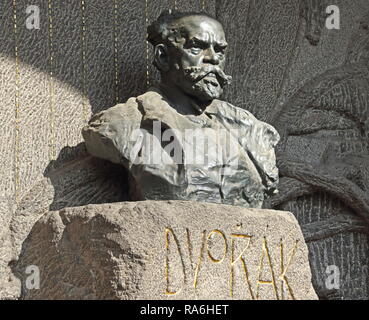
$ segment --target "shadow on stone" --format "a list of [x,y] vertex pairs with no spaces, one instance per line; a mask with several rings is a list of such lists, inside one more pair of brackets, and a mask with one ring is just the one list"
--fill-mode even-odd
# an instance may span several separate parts
[[45,171],[43,176],[49,178],[54,190],[53,200],[49,208],[51,210],[59,210],[63,208],[70,207],[81,206],[89,204],[95,204],[125,201],[129,201],[128,175],[125,169],[121,166],[113,164],[109,162],[91,157],[86,152],[84,143],[81,143],[74,147],[64,147],[59,154],[56,160],[50,162]]

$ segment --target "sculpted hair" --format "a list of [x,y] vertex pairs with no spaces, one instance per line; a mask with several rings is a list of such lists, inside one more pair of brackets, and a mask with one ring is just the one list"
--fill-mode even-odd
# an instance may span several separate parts
[[203,12],[181,12],[173,10],[167,10],[162,12],[158,18],[152,24],[148,26],[147,31],[147,40],[154,46],[161,44],[167,43],[169,37],[179,35],[181,32],[181,30],[171,29],[170,26],[173,22],[184,17],[193,16],[204,16],[216,20],[218,20],[208,14]]

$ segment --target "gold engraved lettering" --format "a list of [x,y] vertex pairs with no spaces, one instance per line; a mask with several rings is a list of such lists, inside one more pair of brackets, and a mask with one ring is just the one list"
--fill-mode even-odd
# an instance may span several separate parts
[[53,0],[48,0],[48,10],[49,32],[48,36],[49,48],[49,81],[50,103],[50,116],[49,120],[50,124],[50,160],[56,160],[56,141],[55,118],[55,101],[54,78],[54,42],[53,36],[54,32],[53,17]]
[[[184,266],[183,257],[181,253],[179,242],[174,232],[171,228],[166,228],[165,230],[166,244],[166,263],[165,268],[166,288],[166,295],[175,295],[179,293],[183,288],[186,281],[185,267]],[[169,271],[169,254],[170,238],[170,234],[172,234],[172,236],[176,245],[181,261],[182,265],[183,277],[183,284],[181,288],[176,291],[171,291],[169,287],[170,286]]]
[[87,58],[86,53],[86,27],[85,0],[81,0],[81,6],[80,4],[81,14],[81,40],[82,62],[82,74],[81,72],[82,77],[81,81],[82,85],[82,103],[84,118],[84,120],[87,124],[89,115],[88,106],[87,96],[86,81],[86,72],[87,74],[86,66],[86,62]]
[[226,257],[228,250],[228,243],[226,237],[223,232],[222,232],[219,230],[214,230],[210,232],[207,238],[207,244],[212,235],[214,234],[218,234],[223,238],[224,242],[224,254],[222,258],[220,259],[218,259],[214,258],[210,252],[209,248],[208,246],[207,253],[208,251],[208,256],[212,262],[213,261],[215,263],[222,263]]
[[20,64],[19,53],[18,16],[17,9],[18,11],[18,4],[16,0],[13,0],[13,24],[14,30],[15,68],[15,117],[15,128],[14,135],[15,133],[14,142],[14,193],[16,204],[19,204],[20,200],[20,144],[20,77]]
[[[199,275],[201,269],[203,258],[204,251],[205,247],[206,237],[206,230],[203,231],[201,247],[198,259],[198,262],[195,269],[194,280],[193,285],[195,289],[196,289],[198,285],[198,281]],[[187,242],[189,253],[191,264],[192,265],[194,260],[193,257],[192,246],[190,237],[190,233],[188,229],[186,229],[187,238]]]
[[291,264],[293,258],[296,252],[297,246],[298,248],[298,239],[296,242],[294,246],[291,251],[287,264],[286,268],[284,268],[284,259],[283,246],[283,242],[281,238],[280,247],[280,253],[281,269],[281,273],[279,277],[279,280],[281,280],[281,295],[283,300],[284,298],[284,284],[285,284],[290,295],[293,300],[295,300],[295,299],[292,288],[290,286],[286,277],[286,275],[287,271]]
[[[234,268],[235,264],[239,261],[241,261],[244,272],[245,273],[246,281],[250,295],[253,300],[255,299],[254,295],[249,278],[249,274],[246,263],[243,257],[244,252],[245,253],[249,246],[251,241],[252,236],[241,234],[231,234],[232,239],[231,240],[231,263],[230,284],[230,296],[233,297],[234,279]],[[244,239],[248,239],[246,247],[241,252],[235,260],[235,258],[234,254],[235,248],[235,243],[236,239],[234,238]]]
[[[256,298],[259,299],[259,295],[260,285],[269,285],[273,286],[273,287],[277,301],[279,298],[276,284],[275,279],[273,268],[271,260],[266,238],[264,236],[263,243],[262,254],[260,262],[259,271],[259,275],[258,277]],[[269,267],[271,273],[272,279],[271,281],[261,280],[261,274],[262,276],[264,258],[266,255],[267,259],[267,260]]]
[[[150,81],[149,78],[150,77],[149,70],[149,43],[146,39],[146,83],[147,89],[150,85]],[[145,18],[146,30],[149,25],[149,13],[148,4],[148,0],[145,0]],[[149,38],[148,37],[148,33],[146,31],[146,35],[145,39]]]
[[118,103],[119,101],[119,73],[118,52],[118,40],[119,42],[118,35],[118,30],[117,32],[118,26],[118,5],[117,0],[113,0],[114,10],[114,23],[113,27],[114,41],[114,63],[115,77],[114,81],[115,91],[115,102]]

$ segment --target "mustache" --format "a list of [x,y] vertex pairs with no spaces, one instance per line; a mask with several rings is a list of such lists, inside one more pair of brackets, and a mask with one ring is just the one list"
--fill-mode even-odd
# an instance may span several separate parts
[[230,75],[226,75],[223,70],[216,66],[210,65],[205,65],[207,66],[197,67],[192,67],[184,68],[184,71],[187,77],[191,79],[192,81],[197,82],[201,80],[209,74],[212,73],[216,76],[219,83],[222,87],[231,83],[232,82],[232,78]]

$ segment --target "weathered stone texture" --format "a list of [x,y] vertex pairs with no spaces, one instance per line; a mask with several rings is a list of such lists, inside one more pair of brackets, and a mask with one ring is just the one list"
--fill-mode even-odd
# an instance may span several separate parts
[[86,49],[86,77],[87,93],[93,114],[109,106],[114,105],[115,101],[115,87],[114,83],[115,79],[114,54],[114,34],[113,30],[114,24],[114,1],[107,2],[103,1],[85,1],[86,33],[85,43]]
[[[76,145],[80,142],[80,133],[77,128],[84,125],[91,114],[91,108],[85,95],[86,79],[84,78],[83,67],[87,67],[82,54],[83,49],[81,23],[82,25],[82,14],[80,1],[66,1],[62,2],[54,1],[52,11],[53,16],[52,21],[53,30],[52,32],[53,62],[51,65],[51,70],[56,76],[52,93],[53,97],[51,108],[55,113],[55,117],[49,120],[54,122],[54,127],[55,133],[53,132],[55,143],[55,153],[53,159],[57,157],[62,149],[67,145],[71,146]],[[67,161],[72,155],[65,152],[62,159],[59,155],[59,161]]]
[[[232,206],[180,201],[144,201],[77,207],[47,213],[34,226],[23,246],[19,261],[14,267],[17,276],[22,279],[22,299],[221,299],[317,299],[312,286],[307,248],[297,221],[291,213],[257,209],[248,209]],[[26,290],[24,269],[30,265],[39,266],[41,282],[39,290]]]
[[[0,128],[0,135],[1,139],[0,148],[0,241],[0,279],[2,279],[0,285],[0,298],[7,297],[13,297],[12,290],[8,283],[8,279],[10,272],[7,265],[11,257],[11,251],[6,249],[9,247],[10,236],[9,223],[12,216],[13,209],[12,204],[14,199],[15,189],[14,178],[15,174],[14,167],[14,143],[15,133],[14,110],[15,105],[14,100],[16,90],[15,83],[14,54],[15,56],[14,45],[14,37],[11,36],[14,34],[13,11],[13,7],[10,1],[4,1],[0,3],[0,15],[3,17],[0,20],[0,41],[1,45],[0,62],[0,95],[2,103],[0,111],[2,122]],[[15,289],[15,295],[18,295]]]
[[[365,297],[369,294],[368,287],[362,285],[363,279],[368,279],[369,275],[368,271],[369,259],[367,253],[369,249],[369,243],[367,235],[368,231],[368,227],[366,223],[352,213],[350,209],[345,204],[338,200],[323,192],[318,192],[308,196],[300,197],[295,201],[289,201],[281,208],[294,212],[302,228],[303,233],[309,249],[310,264],[313,271],[313,284],[322,299],[342,299],[342,297],[348,299],[358,297]],[[326,271],[328,266],[337,266],[340,271],[340,289],[327,290],[326,285],[327,275]],[[360,277],[354,275],[360,273]]]
[[[224,25],[227,36],[230,51],[227,70],[233,77],[233,84],[228,88],[225,96],[226,100],[237,106],[247,109],[259,119],[269,122],[274,112],[274,108],[284,84],[284,79],[294,52],[299,24],[299,1],[236,0],[237,1],[218,1],[217,16]],[[237,21],[237,23],[230,23],[230,21]]]
[[[49,24],[47,19],[40,19],[40,30],[34,31],[26,28],[26,8],[30,5],[27,0],[17,1],[17,46],[19,58],[19,101],[18,110],[19,134],[12,143],[19,146],[14,151],[15,166],[20,179],[14,183],[17,190],[18,200],[26,196],[34,183],[42,177],[42,173],[44,169],[48,164],[50,160],[52,151],[55,147],[55,130],[53,130],[53,104],[51,100],[51,91],[52,79],[50,75],[49,52]],[[47,12],[47,2],[39,0],[31,4],[39,6],[41,12]],[[16,105],[16,101],[13,105],[15,112]]]
[[[325,26],[326,7],[333,4],[327,0],[300,0],[300,7],[303,12],[301,19],[293,56],[288,69],[285,75],[285,83],[280,96],[273,112],[274,119],[278,117],[279,112],[283,112],[286,105],[295,93],[308,82],[313,79],[319,77],[327,71],[341,66],[345,63],[347,51],[349,51],[352,46],[351,42],[353,37],[357,37],[362,31],[360,27],[360,22],[365,20],[365,16],[369,11],[369,3],[365,0],[359,0],[351,1],[341,0],[335,1],[334,5],[338,6],[340,10],[341,23],[340,30],[328,30]],[[310,42],[313,37],[314,41]]]
[[[129,98],[143,93],[146,88],[146,44],[145,37],[146,33],[145,10],[145,1],[127,0],[119,0],[117,4],[116,29],[118,50],[116,54],[118,65],[118,98],[119,102],[124,102]],[[103,109],[105,109],[110,106],[104,106]]]
[[1,106],[1,114],[2,124],[0,128],[1,143],[0,144],[0,175],[1,179],[0,188],[0,195],[4,200],[8,198],[13,197],[14,193],[14,142],[15,133],[14,110],[15,104],[14,99],[16,90],[15,81],[16,71],[14,61],[15,52],[14,47],[14,33],[13,8],[10,1],[2,1],[0,4],[0,15],[3,17],[0,20],[0,41],[1,45],[0,64],[1,71],[0,76],[0,94],[2,103]]

